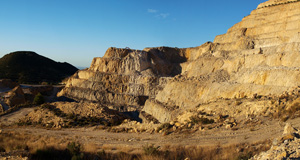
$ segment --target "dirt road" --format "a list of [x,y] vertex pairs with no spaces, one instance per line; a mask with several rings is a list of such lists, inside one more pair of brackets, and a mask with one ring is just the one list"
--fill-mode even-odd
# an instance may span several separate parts
[[[136,153],[141,151],[143,146],[149,144],[153,144],[162,148],[173,146],[205,146],[228,145],[239,143],[253,143],[269,139],[273,139],[278,137],[282,134],[285,123],[281,123],[274,120],[265,122],[262,124],[257,126],[253,129],[244,129],[234,130],[222,128],[214,129],[203,131],[198,131],[194,133],[174,133],[164,136],[158,133],[151,134],[149,133],[112,133],[105,130],[98,130],[94,127],[53,130],[41,128],[27,127],[5,127],[1,129],[4,131],[15,131],[20,133],[24,133],[39,137],[54,137],[55,139],[59,139],[73,141],[78,141],[82,144],[94,144],[99,148],[104,148],[113,152],[116,151],[125,151],[129,153]],[[19,118],[33,110],[33,108],[24,108],[12,114],[0,117],[0,122],[2,123],[11,124]],[[296,128],[300,128],[300,118],[287,121]]]
[[22,108],[17,111],[13,112],[12,113],[1,116],[0,117],[0,125],[10,125],[16,122],[21,118],[25,116],[27,114],[34,110],[34,108]]
[[[160,146],[163,148],[170,146],[205,146],[228,145],[239,143],[253,143],[270,139],[276,138],[282,134],[283,130],[283,126],[276,122],[271,122],[268,124],[262,125],[258,127],[255,131],[251,131],[248,129],[243,129],[235,131],[222,129],[215,129],[204,131],[198,131],[194,133],[190,134],[179,134],[177,133],[165,136],[158,133],[151,134],[149,133],[114,133],[108,132],[104,130],[94,130],[94,128],[80,128],[72,129],[50,130],[45,129],[28,127],[14,128],[4,128],[3,131],[11,131],[22,132],[36,136],[41,137],[45,136],[49,137],[53,137],[57,139],[63,139],[73,141],[78,141],[82,144],[95,144],[100,148],[104,148],[111,151],[125,151],[134,153],[138,153],[142,150],[142,146],[146,146],[148,144],[153,144],[156,146]],[[295,119],[290,121],[291,124],[297,128],[300,128],[300,119]]]

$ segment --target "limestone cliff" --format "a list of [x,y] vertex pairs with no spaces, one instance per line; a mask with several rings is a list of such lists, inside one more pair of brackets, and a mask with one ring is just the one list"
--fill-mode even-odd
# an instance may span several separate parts
[[256,95],[266,96],[275,95],[280,95],[285,91],[289,91],[300,84],[298,80],[300,75],[299,69],[300,32],[300,2],[296,1],[285,3],[277,3],[280,1],[269,1],[264,3],[241,21],[230,28],[226,34],[217,36],[213,43],[204,44],[199,48],[206,48],[202,50],[194,48],[190,49],[195,51],[190,53],[186,62],[181,63],[182,71],[181,75],[173,79],[167,83],[163,90],[158,93],[155,99],[149,99],[144,107],[144,111],[151,114],[161,122],[166,122],[176,118],[183,111],[200,106],[203,104],[213,102],[219,99],[246,98],[250,98]]
[[158,91],[161,90],[170,77],[181,73],[180,63],[186,61],[186,58],[180,49],[164,47],[157,48],[149,48],[142,51],[138,50],[125,49],[109,48],[103,58],[94,58],[92,63],[89,69],[79,71],[70,78],[65,88],[59,94],[59,96],[65,96],[80,100],[86,100],[100,103],[127,110],[130,108],[136,109],[140,106],[144,105],[145,101],[150,97],[154,98]]
[[220,99],[249,98],[257,96],[277,96],[286,91],[290,91],[300,85],[300,39],[300,1],[296,0],[289,1],[283,0],[271,0],[261,4],[249,15],[229,29],[227,33],[216,37],[214,42],[208,42],[198,47],[181,49],[165,47],[151,48],[138,50],[109,48],[103,57],[94,59],[89,69],[79,71],[69,79],[65,89],[58,94],[80,100],[86,100],[111,105],[117,108],[124,108],[143,109],[143,113],[148,113],[161,122],[167,122],[176,118],[185,111]]

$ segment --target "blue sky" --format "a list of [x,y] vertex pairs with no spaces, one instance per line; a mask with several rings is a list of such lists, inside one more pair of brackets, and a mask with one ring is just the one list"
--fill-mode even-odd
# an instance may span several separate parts
[[68,62],[76,66],[89,66],[94,57],[102,57],[108,47],[129,47],[135,49],[142,49],[146,47],[151,47],[166,46],[183,48],[199,46],[207,41],[213,41],[216,35],[223,34],[232,26],[246,16],[261,3],[267,0],[204,0],[95,0],[0,0],[0,57],[10,52],[24,50],[34,51],[53,60],[63,62]]

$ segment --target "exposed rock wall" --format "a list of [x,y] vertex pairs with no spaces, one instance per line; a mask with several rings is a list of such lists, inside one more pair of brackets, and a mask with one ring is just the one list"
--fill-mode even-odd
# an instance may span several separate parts
[[20,86],[16,86],[15,88],[11,90],[8,94],[8,96],[5,100],[5,103],[9,106],[14,106],[25,103],[26,101],[23,90],[22,89]]
[[171,78],[168,77],[181,73],[180,62],[186,61],[186,58],[180,49],[164,47],[157,48],[148,48],[142,51],[138,50],[125,49],[109,48],[103,58],[94,58],[92,63],[89,69],[79,71],[70,78],[66,86],[59,94],[59,96],[65,96],[80,100],[86,100],[125,108],[131,106],[138,108],[144,105],[146,100],[150,97],[154,98],[158,91],[162,89],[166,82]]
[[208,43],[199,47],[188,49],[195,51],[188,54],[188,60],[180,64],[182,68],[182,73],[167,83],[163,90],[158,93],[155,99],[149,100],[144,107],[144,111],[154,116],[161,122],[167,122],[175,118],[184,111],[195,107],[205,103],[209,103],[219,99],[243,98],[247,97],[251,98],[255,95],[260,95],[264,96],[273,95],[280,95],[285,91],[289,91],[300,85],[299,81],[300,53],[300,2],[296,1],[288,3],[283,3],[283,1],[269,1],[261,5],[248,16],[228,30],[226,34],[217,36],[213,43]]
[[251,98],[255,95],[267,96],[272,95],[278,96],[286,91],[290,91],[300,85],[300,39],[300,1],[270,0],[260,5],[240,22],[231,27],[226,34],[217,36],[213,42],[208,42],[198,47],[180,49],[167,47],[149,48],[142,50],[121,49],[109,48],[103,58],[94,58],[90,68],[76,73],[68,82],[66,87],[59,95],[67,96],[80,100],[86,100],[118,106],[135,106],[139,108],[143,106],[143,111],[151,115],[161,122],[167,122],[176,118],[180,113],[205,103],[213,102],[219,99],[246,98]]

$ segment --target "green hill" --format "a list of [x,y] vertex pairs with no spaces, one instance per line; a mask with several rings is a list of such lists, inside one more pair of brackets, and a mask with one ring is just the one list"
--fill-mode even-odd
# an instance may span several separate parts
[[26,51],[18,51],[7,54],[0,59],[0,79],[11,79],[20,83],[38,84],[42,82],[55,83],[59,83],[65,78],[75,73],[78,69],[70,64],[65,62],[64,63],[56,62],[50,59],[40,55],[34,52]]

